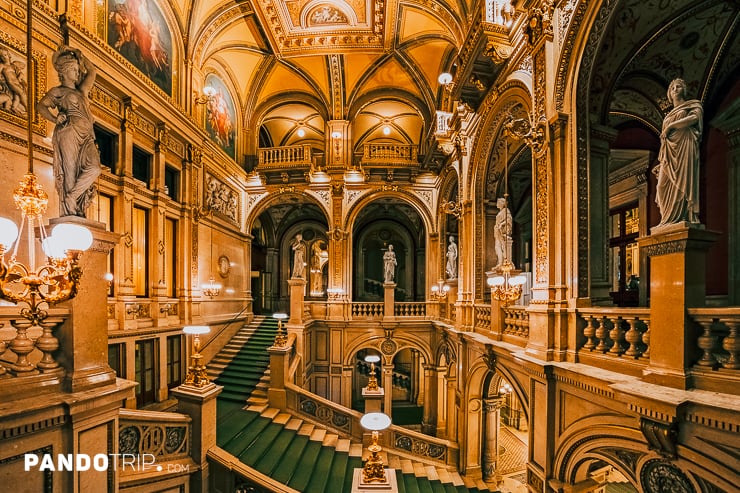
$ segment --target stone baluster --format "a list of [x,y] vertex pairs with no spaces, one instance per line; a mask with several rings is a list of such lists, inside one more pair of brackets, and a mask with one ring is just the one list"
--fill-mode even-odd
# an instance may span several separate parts
[[595,336],[599,339],[599,343],[595,348],[595,350],[604,353],[610,348],[606,342],[609,332],[606,326],[607,318],[602,316],[600,322],[595,332]]
[[621,355],[625,350],[622,343],[624,339],[625,332],[623,329],[622,325],[624,321],[621,316],[616,316],[611,319],[613,327],[611,331],[609,332],[609,336],[613,343],[609,351],[610,354],[617,355]]
[[645,330],[642,334],[642,342],[645,348],[642,354],[643,359],[649,359],[650,355],[650,322],[651,321],[647,320],[642,322],[645,324]]
[[31,322],[25,319],[17,319],[11,321],[11,325],[16,329],[16,336],[10,343],[9,349],[17,355],[17,360],[11,365],[14,371],[17,375],[30,374],[37,368],[28,360],[28,356],[33,350],[35,345],[33,341],[28,337],[27,333],[28,329],[32,326]]
[[60,367],[60,364],[53,358],[52,353],[60,347],[59,340],[53,335],[53,329],[59,325],[63,320],[59,318],[52,319],[48,318],[39,323],[43,331],[41,335],[36,341],[36,346],[43,354],[42,358],[36,366],[45,374]]
[[583,334],[587,339],[587,340],[583,347],[585,349],[591,351],[596,347],[595,336],[596,330],[599,325],[599,323],[596,317],[592,315],[589,315],[586,325],[583,330]]
[[713,367],[717,366],[717,361],[714,355],[714,351],[717,346],[717,336],[712,331],[715,321],[714,319],[708,318],[697,318],[696,321],[701,325],[703,333],[697,338],[697,344],[703,353],[701,357],[696,364],[700,366]]
[[722,340],[722,348],[729,353],[728,359],[722,363],[722,367],[730,369],[740,369],[740,340],[738,337],[738,330],[740,327],[740,321],[736,320],[722,320],[729,327],[729,334]]
[[[7,345],[4,341],[0,340],[0,356],[1,356],[5,353],[7,349]],[[1,359],[0,361],[0,376],[4,375],[8,372],[7,371],[6,367],[2,364]],[[1,324],[0,327],[2,326]]]
[[624,336],[625,340],[630,344],[628,349],[623,353],[627,356],[633,357],[636,359],[641,356],[641,352],[638,346],[642,339],[640,331],[638,328],[640,321],[638,317],[635,317],[628,321],[629,329]]

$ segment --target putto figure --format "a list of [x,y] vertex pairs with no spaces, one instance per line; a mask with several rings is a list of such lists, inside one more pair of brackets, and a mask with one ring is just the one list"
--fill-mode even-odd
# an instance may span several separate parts
[[699,224],[699,180],[700,148],[703,126],[703,112],[702,103],[698,100],[686,100],[686,83],[681,79],[674,79],[669,86],[667,95],[674,107],[664,118],[661,136],[661,145],[658,158],[658,164],[653,171],[657,176],[656,201],[661,214],[661,220],[658,227],[684,222],[691,224]]
[[55,184],[60,200],[60,216],[85,216],[85,212],[95,194],[95,182],[101,172],[98,149],[96,145],[93,127],[93,120],[88,103],[88,94],[94,83],[96,75],[95,67],[78,50],[62,44],[53,56],[52,61],[60,79],[60,85],[50,89],[39,102],[38,111],[45,118],[56,123],[52,141]]

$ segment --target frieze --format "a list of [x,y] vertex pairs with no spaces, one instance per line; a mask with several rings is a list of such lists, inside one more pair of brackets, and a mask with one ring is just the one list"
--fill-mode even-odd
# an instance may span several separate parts
[[560,382],[567,385],[571,385],[586,391],[587,392],[605,397],[609,399],[614,399],[615,396],[612,390],[606,387],[589,384],[578,378],[574,378],[561,374],[555,374],[555,379]]
[[724,421],[693,413],[687,413],[685,419],[690,422],[709,427],[736,434],[740,434],[740,423],[734,422]]
[[210,173],[205,173],[204,203],[209,210],[222,216],[238,225],[239,211],[239,200],[237,192]]
[[[27,96],[25,88],[17,92],[9,83],[2,86],[6,89],[0,93],[0,117],[4,120],[11,122],[18,126],[26,128],[28,119],[27,104]],[[26,64],[26,45],[3,31],[0,31],[0,48],[11,66],[14,70],[18,85],[25,86],[27,69]],[[35,63],[34,72],[34,79],[37,95],[46,93],[47,76],[45,68],[47,66],[46,55],[32,48],[32,57]],[[35,113],[32,125],[33,131],[42,136],[46,136],[46,120],[42,119],[39,113]]]
[[677,253],[685,252],[687,247],[687,240],[675,240],[677,241],[672,241],[648,245],[643,247],[646,254],[649,257],[659,256]]
[[[26,148],[27,146],[27,140],[5,132],[0,131],[0,140],[3,140],[9,142],[18,146]],[[39,153],[51,157],[53,154],[53,150],[47,147],[35,144],[33,145],[34,153],[38,152]],[[22,153],[18,153],[24,155],[22,156],[27,156],[27,152]]]
[[536,196],[536,236],[537,240],[536,247],[536,263],[535,267],[536,275],[536,281],[542,283],[547,282],[548,256],[549,240],[548,231],[548,197],[547,176],[548,172],[547,165],[547,159],[545,155],[541,155],[536,158],[536,176],[535,180]]

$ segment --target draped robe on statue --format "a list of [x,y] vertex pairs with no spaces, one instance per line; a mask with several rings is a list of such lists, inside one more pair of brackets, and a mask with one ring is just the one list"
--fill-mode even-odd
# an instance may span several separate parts
[[699,224],[699,146],[702,130],[703,109],[700,100],[689,100],[675,107],[663,120],[663,129],[669,124],[686,117],[693,113],[698,117],[695,124],[671,130],[661,137],[661,146],[658,159],[658,181],[656,191],[656,202],[661,213],[661,223],[657,226],[662,226],[686,221],[693,224]]

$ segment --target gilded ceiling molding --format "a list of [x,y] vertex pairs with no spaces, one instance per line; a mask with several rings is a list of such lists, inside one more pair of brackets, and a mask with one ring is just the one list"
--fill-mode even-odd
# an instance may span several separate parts
[[340,120],[344,118],[344,102],[343,85],[342,56],[338,54],[333,54],[328,56],[328,60],[330,65],[330,76],[332,96],[332,112],[334,120]]
[[194,44],[192,54],[189,58],[193,61],[194,65],[198,67],[202,66],[204,62],[203,57],[204,50],[209,43],[226,24],[238,17],[245,17],[254,13],[247,1],[233,6],[225,10],[219,10],[215,17],[210,18],[205,24],[205,28],[196,33],[193,37]]

